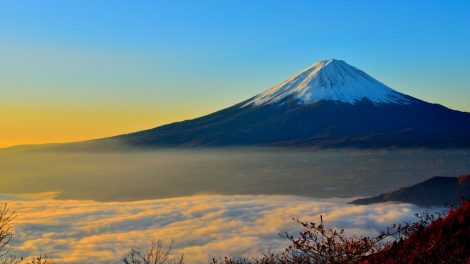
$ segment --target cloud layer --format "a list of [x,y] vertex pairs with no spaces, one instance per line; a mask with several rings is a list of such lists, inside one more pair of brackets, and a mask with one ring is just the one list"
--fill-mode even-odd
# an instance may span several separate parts
[[159,239],[166,243],[174,239],[176,251],[184,252],[186,260],[190,263],[207,263],[212,257],[225,256],[254,256],[271,249],[276,250],[285,247],[287,242],[278,236],[279,233],[296,230],[298,226],[291,221],[292,216],[317,221],[321,213],[329,225],[345,228],[348,233],[367,234],[378,232],[388,225],[412,218],[412,214],[421,210],[410,204],[381,204],[370,206],[355,206],[346,204],[348,200],[340,199],[321,200],[292,196],[210,195],[130,202],[104,202],[69,200],[34,200],[9,198],[8,206],[17,211],[18,216],[15,227],[15,249],[17,254],[24,256],[46,253],[60,263],[118,263],[131,246],[145,247],[152,241]]

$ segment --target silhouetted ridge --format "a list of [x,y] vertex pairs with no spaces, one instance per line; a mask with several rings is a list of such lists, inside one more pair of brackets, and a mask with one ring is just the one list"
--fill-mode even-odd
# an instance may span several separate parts
[[388,202],[402,202],[411,203],[423,206],[434,206],[457,205],[461,203],[463,198],[470,199],[470,175],[464,175],[459,177],[434,177],[423,182],[407,187],[401,188],[391,192],[368,198],[359,199],[352,201],[352,204],[362,205],[375,203]]

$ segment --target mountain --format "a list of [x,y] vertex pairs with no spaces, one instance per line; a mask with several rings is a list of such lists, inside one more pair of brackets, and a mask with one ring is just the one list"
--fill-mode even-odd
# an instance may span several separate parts
[[412,186],[399,189],[391,192],[368,198],[358,199],[351,202],[352,204],[363,205],[393,201],[400,202],[411,203],[423,206],[432,206],[457,205],[462,204],[461,195],[466,199],[470,199],[470,175],[463,175],[458,177],[434,177],[430,179]]
[[360,70],[340,60],[332,59],[318,62],[270,89],[238,104],[208,115],[194,119],[162,126],[147,130],[106,139],[97,142],[118,142],[137,147],[173,147],[263,145],[333,147],[470,147],[470,114],[452,110],[440,105],[428,103],[393,90]]

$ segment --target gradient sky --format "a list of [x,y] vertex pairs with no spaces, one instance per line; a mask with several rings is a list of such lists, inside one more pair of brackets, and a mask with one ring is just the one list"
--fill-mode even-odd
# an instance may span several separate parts
[[280,82],[318,60],[333,58],[341,59],[365,71],[394,89],[430,102],[439,103],[458,110],[470,111],[470,1],[253,1],[132,1],[104,0],[30,1],[2,0],[0,4],[0,146],[35,143],[62,142],[108,136],[152,127],[170,122],[196,117],[231,105],[248,98]]

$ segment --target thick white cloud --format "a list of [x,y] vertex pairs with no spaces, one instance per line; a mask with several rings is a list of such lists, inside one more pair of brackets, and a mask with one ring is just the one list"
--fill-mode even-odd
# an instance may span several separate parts
[[8,196],[8,207],[17,210],[15,248],[18,255],[35,255],[43,253],[55,258],[58,263],[118,263],[132,245],[144,247],[154,240],[161,240],[166,243],[175,239],[175,250],[183,252],[188,263],[206,263],[213,257],[228,255],[233,256],[254,256],[271,249],[276,250],[284,247],[289,243],[277,235],[286,231],[294,231],[299,227],[291,219],[296,216],[306,220],[318,221],[321,213],[328,225],[341,227],[352,233],[370,234],[378,232],[388,225],[412,218],[414,212],[421,211],[417,207],[407,204],[380,204],[369,206],[355,206],[346,204],[350,200],[338,199],[321,200],[291,196],[236,196],[202,195],[188,197],[130,202],[105,202],[66,200],[38,200],[18,199]]

